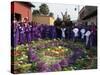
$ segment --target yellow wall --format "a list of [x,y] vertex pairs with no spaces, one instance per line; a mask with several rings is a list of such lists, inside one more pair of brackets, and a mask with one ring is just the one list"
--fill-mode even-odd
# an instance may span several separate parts
[[55,22],[54,18],[50,17],[50,25],[54,25],[54,20]]
[[36,22],[42,24],[54,25],[54,18],[47,16],[33,16],[33,22]]

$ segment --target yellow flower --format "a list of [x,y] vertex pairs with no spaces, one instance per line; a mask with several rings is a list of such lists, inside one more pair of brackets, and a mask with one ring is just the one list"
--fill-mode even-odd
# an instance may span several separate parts
[[17,65],[20,66],[20,64]]
[[49,47],[47,50],[50,51]]
[[66,51],[68,51],[68,48],[66,48]]
[[28,47],[28,44],[26,44],[26,47]]
[[63,47],[59,46],[57,47],[60,49]]
[[59,54],[59,52],[54,52],[57,54]]
[[25,58],[22,57],[21,59],[23,60]]
[[56,41],[56,39],[53,40]]
[[25,57],[28,58],[28,56]]
[[18,61],[21,63],[23,63],[23,61]]
[[19,50],[19,46],[18,47],[17,45],[16,50]]

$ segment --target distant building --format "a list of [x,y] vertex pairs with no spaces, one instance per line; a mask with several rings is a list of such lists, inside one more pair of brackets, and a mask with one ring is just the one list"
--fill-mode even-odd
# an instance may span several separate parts
[[28,17],[29,21],[32,21],[32,16],[31,7],[36,7],[34,5],[29,2],[19,1],[15,1],[11,2],[11,20],[14,20],[14,18],[18,20],[19,21],[20,21],[24,18]]
[[97,24],[97,6],[85,6],[80,10],[79,14],[79,18],[78,21],[81,22],[87,22],[88,25],[90,25],[92,21],[96,26]]
[[50,25],[54,25],[54,21],[55,21],[53,17],[47,16],[42,16],[44,15],[40,16],[33,16],[33,20],[31,21],[41,24],[45,24]]

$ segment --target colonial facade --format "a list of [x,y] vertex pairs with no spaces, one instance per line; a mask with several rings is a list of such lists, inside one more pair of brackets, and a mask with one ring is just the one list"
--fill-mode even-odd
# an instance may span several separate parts
[[80,10],[79,14],[79,18],[78,21],[81,22],[87,22],[88,26],[89,25],[93,22],[96,26],[97,24],[97,6],[85,6]]
[[14,20],[14,18],[19,21],[20,21],[24,18],[28,17],[29,21],[32,21],[32,16],[31,7],[36,7],[34,5],[29,2],[18,1],[14,1],[12,2],[11,3],[11,20]]

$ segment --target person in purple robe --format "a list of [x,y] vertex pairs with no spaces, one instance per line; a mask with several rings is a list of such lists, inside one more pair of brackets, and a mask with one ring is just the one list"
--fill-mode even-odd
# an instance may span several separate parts
[[20,23],[19,30],[19,40],[20,44],[24,44],[25,42],[25,31],[24,24],[22,23]]
[[30,27],[30,31],[31,37],[31,42],[33,39],[33,22],[29,23]]
[[50,38],[51,34],[50,36],[50,26],[46,26],[46,38]]
[[43,29],[43,25],[41,23],[39,31],[40,33],[40,38],[41,40],[43,36],[42,35]]
[[38,24],[36,31],[36,35],[37,39],[40,39],[41,37],[41,31],[40,30],[41,26],[39,25]]
[[29,31],[29,41],[32,41],[32,26],[29,22],[29,27],[28,25]]
[[56,27],[54,26],[52,26],[52,34],[53,32],[52,37],[53,39],[56,38],[57,34],[56,31]]
[[25,25],[25,43],[30,43],[31,41],[31,32],[30,34],[31,29],[28,23],[24,23]]
[[54,33],[53,26],[50,26],[50,28],[49,35],[50,33],[49,37],[50,39],[54,38]]
[[91,42],[91,46],[96,46],[97,44],[97,30],[96,26],[92,21],[91,26],[90,28],[92,33],[91,34],[91,40],[92,38]]
[[35,40],[35,33],[36,27],[34,23],[32,26],[32,40]]
[[46,26],[46,35],[45,33],[46,37],[46,38],[50,38],[50,27],[48,26]]
[[40,38],[44,39],[45,37],[45,32],[46,34],[45,30],[46,28],[44,24],[42,24],[42,30],[41,35],[42,37]]
[[15,33],[15,48],[19,43],[19,32],[18,25],[19,27],[18,23],[16,26]]
[[35,26],[34,31],[34,40],[37,40],[38,38],[38,32],[39,34],[38,26]]
[[29,20],[27,16],[25,19],[24,17],[23,23],[25,27],[25,43],[30,43],[31,39],[31,26],[29,24]]
[[11,45],[12,47],[16,47],[18,45],[19,39],[19,32],[18,25],[17,21],[13,23],[12,22],[11,31]]

